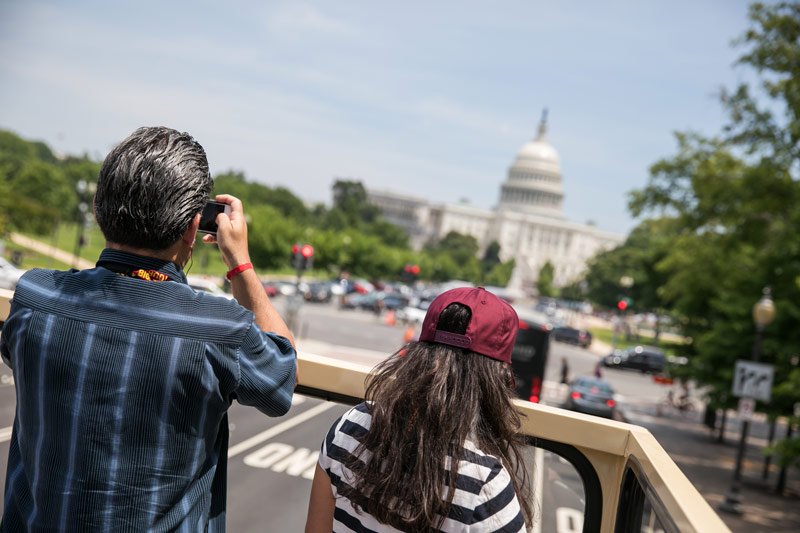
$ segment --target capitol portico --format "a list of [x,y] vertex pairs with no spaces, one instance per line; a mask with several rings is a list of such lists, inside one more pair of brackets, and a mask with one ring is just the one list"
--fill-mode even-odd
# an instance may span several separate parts
[[385,191],[368,190],[368,195],[371,202],[381,208],[385,219],[406,229],[415,249],[432,239],[440,239],[452,230],[475,237],[482,251],[493,241],[500,243],[500,260],[516,259],[516,266],[508,287],[516,289],[528,289],[535,282],[542,266],[548,261],[554,266],[556,286],[563,286],[579,278],[585,270],[587,261],[601,251],[615,247],[624,241],[624,236],[601,230],[590,224],[581,224],[568,221],[562,211],[563,198],[562,175],[559,154],[546,138],[547,126],[545,111],[536,138],[522,146],[508,171],[507,178],[501,185],[499,202],[495,209],[487,210],[459,204],[441,204]]

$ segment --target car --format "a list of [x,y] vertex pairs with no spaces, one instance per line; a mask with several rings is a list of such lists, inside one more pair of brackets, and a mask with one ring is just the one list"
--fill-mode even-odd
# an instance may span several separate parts
[[220,296],[230,299],[234,298],[231,294],[227,293],[220,288],[217,284],[210,280],[201,277],[187,276],[187,281],[190,287],[199,292],[204,292],[216,296]]
[[592,335],[589,331],[575,328],[564,325],[554,327],[553,332],[554,339],[557,341],[573,344],[586,348],[592,343]]
[[638,345],[620,350],[616,350],[603,358],[602,362],[603,366],[614,368],[627,368],[641,371],[643,373],[649,373],[658,374],[662,373],[667,363],[667,357],[660,349],[649,346]]
[[263,285],[265,292],[267,296],[272,297],[276,296],[280,293],[274,283],[270,282],[264,282]]
[[397,310],[397,319],[401,321],[416,324],[420,324],[424,321],[430,302],[419,302],[416,306],[409,305]]
[[325,303],[330,302],[333,294],[331,290],[332,283],[328,282],[313,282],[308,285],[303,292],[304,300],[308,302]]
[[25,272],[25,270],[20,269],[15,266],[0,256],[0,288],[10,290],[14,290],[19,279]]
[[614,418],[616,406],[613,390],[609,383],[602,379],[589,376],[582,376],[575,379],[570,385],[565,407],[571,410],[593,415],[609,418]]

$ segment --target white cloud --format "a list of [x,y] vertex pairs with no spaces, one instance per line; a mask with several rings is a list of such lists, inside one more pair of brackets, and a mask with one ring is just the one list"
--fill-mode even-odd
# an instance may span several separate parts
[[356,34],[356,28],[349,23],[325,14],[315,7],[304,3],[290,3],[278,7],[270,11],[267,16],[266,23],[270,32],[286,37],[307,38],[307,33],[321,33],[342,36],[347,36]]

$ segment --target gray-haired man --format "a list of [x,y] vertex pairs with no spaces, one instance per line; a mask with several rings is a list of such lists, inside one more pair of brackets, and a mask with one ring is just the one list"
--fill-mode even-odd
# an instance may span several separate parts
[[224,530],[228,433],[227,410],[233,399],[277,417],[290,408],[296,373],[296,355],[290,333],[267,297],[248,257],[247,229],[240,200],[224,194],[215,198],[231,207],[230,215],[219,213],[217,236],[207,235],[203,241],[217,243],[228,268],[235,301],[193,292],[182,270],[191,255],[202,210],[213,187],[203,148],[188,134],[160,127],[139,129],[108,154],[99,177],[95,205],[96,219],[108,242],[95,268],[83,271],[32,270],[20,279],[0,341],[0,352],[15,374],[17,408],[10,447],[2,530],[123,531]]

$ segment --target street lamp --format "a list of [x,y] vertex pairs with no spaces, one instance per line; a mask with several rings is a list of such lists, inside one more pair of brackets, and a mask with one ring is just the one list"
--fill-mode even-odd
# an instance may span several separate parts
[[78,232],[72,266],[76,267],[80,259],[81,248],[85,245],[85,235],[86,227],[92,217],[91,211],[89,203],[96,191],[96,183],[86,181],[81,178],[76,185],[76,190],[79,202],[78,209]]
[[[764,329],[775,319],[775,306],[771,296],[771,287],[764,287],[761,299],[753,305],[752,314],[756,329],[756,337],[753,345],[752,360],[758,362],[760,358],[761,344]],[[737,453],[737,457],[731,486],[719,508],[723,511],[737,514],[741,514],[740,501],[741,470],[746,444],[746,440],[749,428],[749,420],[742,420],[741,435]]]
[[[634,285],[634,280],[631,276],[623,275],[619,281],[619,285],[623,288],[624,298],[619,301],[617,305],[618,309],[617,314],[617,318],[615,321],[614,330],[612,340],[612,347],[615,351],[617,347],[620,326],[619,322],[625,319],[619,317],[621,311],[624,311],[627,307],[629,303],[627,297],[629,289]],[[627,323],[626,328],[627,330]]]

